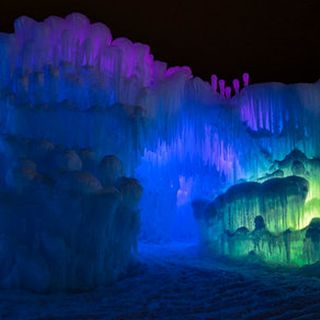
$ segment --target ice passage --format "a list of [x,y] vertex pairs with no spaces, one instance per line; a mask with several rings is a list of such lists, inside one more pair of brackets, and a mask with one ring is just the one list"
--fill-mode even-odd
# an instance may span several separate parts
[[14,34],[0,34],[0,130],[1,134],[0,257],[1,268],[0,287],[27,288],[39,291],[88,288],[116,279],[134,259],[139,231],[139,209],[141,214],[140,239],[157,242],[197,238],[217,252],[234,256],[254,254],[271,261],[300,265],[319,261],[320,255],[320,83],[287,85],[276,83],[249,85],[249,75],[245,73],[241,79],[235,79],[229,84],[213,75],[210,83],[193,76],[189,67],[167,67],[166,63],[154,60],[148,46],[122,38],[113,39],[109,28],[100,23],[92,23],[83,15],[73,13],[65,18],[51,17],[40,23],[24,16],[16,20]]

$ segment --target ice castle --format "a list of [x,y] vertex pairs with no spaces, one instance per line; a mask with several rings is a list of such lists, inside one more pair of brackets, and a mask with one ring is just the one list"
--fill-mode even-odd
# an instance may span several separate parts
[[250,85],[248,73],[229,84],[213,74],[209,83],[193,76],[189,67],[168,67],[166,63],[155,60],[148,46],[122,38],[113,39],[109,28],[100,23],[92,23],[83,15],[74,12],[64,19],[52,16],[39,23],[25,16],[16,20],[14,34],[0,34],[0,181],[0,264],[0,287],[23,288],[39,291],[86,289],[112,281],[121,275],[135,259],[138,238],[151,242],[196,239],[200,233],[200,240],[218,253],[234,256],[257,255],[267,261],[298,265],[316,262],[320,257],[320,82],[295,84],[269,83]]

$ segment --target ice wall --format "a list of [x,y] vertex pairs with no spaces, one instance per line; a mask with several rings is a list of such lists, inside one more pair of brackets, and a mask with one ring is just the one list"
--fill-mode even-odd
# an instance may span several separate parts
[[138,205],[142,192],[142,188],[136,179],[123,177],[122,163],[114,156],[106,156],[100,160],[92,149],[72,150],[58,146],[47,140],[24,139],[19,137],[5,136],[1,141],[4,148],[1,153],[0,232],[0,288],[23,289],[41,292],[86,290],[110,283],[126,272],[129,266],[135,261],[140,222]]
[[[271,175],[275,171],[272,167],[277,159],[282,159],[294,149],[299,149],[309,158],[319,156],[318,126],[317,122],[320,104],[319,83],[286,85],[278,83],[249,85],[249,74],[244,74],[242,80],[234,79],[231,84],[213,74],[211,84],[193,76],[190,67],[168,67],[166,63],[155,60],[147,45],[132,42],[125,38],[113,39],[110,30],[103,24],[91,22],[81,14],[71,14],[65,18],[51,17],[40,23],[26,17],[21,17],[16,21],[14,34],[0,34],[0,133],[32,139],[44,138],[72,149],[93,148],[101,158],[105,154],[115,154],[123,161],[125,174],[138,177],[145,189],[142,201],[142,238],[157,241],[194,237],[197,232],[190,205],[192,200],[199,197],[212,200],[233,184],[246,181],[257,181],[264,175]],[[313,213],[310,218],[317,216],[316,210],[310,209]],[[309,190],[316,190],[316,183]]]
[[216,252],[236,257],[243,256],[250,256],[273,262],[300,265],[317,262],[320,256],[319,245],[320,234],[319,223],[320,208],[319,203],[319,188],[320,184],[318,178],[319,158],[310,159],[301,151],[295,149],[282,160],[276,160],[270,169],[275,171],[265,174],[256,180],[259,182],[245,182],[234,185],[212,201],[194,201],[193,208],[200,230],[202,241]]

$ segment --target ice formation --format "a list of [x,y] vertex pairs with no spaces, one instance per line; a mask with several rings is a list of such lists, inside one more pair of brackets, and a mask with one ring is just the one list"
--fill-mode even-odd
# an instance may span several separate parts
[[2,136],[2,161],[1,176],[3,178],[0,197],[0,224],[1,228],[0,255],[1,270],[0,287],[5,288],[25,289],[41,292],[68,290],[86,290],[101,285],[109,283],[125,272],[135,254],[139,228],[139,218],[138,203],[143,189],[135,179],[122,177],[121,162],[115,156],[106,156],[98,163],[92,150],[69,150],[45,140],[24,139],[16,136]]
[[250,254],[256,254],[269,261],[299,265],[314,263],[319,260],[320,236],[319,199],[319,180],[313,178],[319,176],[320,158],[309,159],[300,151],[294,150],[281,161],[275,161],[271,168],[273,172],[263,175],[255,182],[244,182],[233,185],[224,193],[216,197],[213,201],[197,200],[193,202],[193,208],[201,230],[203,240],[217,252],[233,256],[244,256]]
[[[75,13],[64,18],[50,17],[41,23],[24,16],[16,20],[14,34],[0,34],[0,109],[2,210],[0,228],[2,236],[0,257],[6,267],[2,269],[0,285],[10,287],[32,287],[37,289],[90,287],[114,278],[125,269],[136,246],[139,221],[137,211],[142,185],[144,190],[141,201],[141,239],[152,241],[195,238],[200,225],[202,238],[214,246],[218,242],[219,252],[238,256],[253,251],[268,257],[287,256],[279,261],[307,263],[317,260],[318,251],[316,242],[320,204],[319,166],[320,148],[319,133],[320,83],[287,85],[276,83],[249,85],[249,75],[244,73],[241,80],[235,79],[230,83],[213,74],[210,84],[192,75],[189,67],[170,67],[154,59],[148,46],[122,38],[113,39],[110,30],[101,23],[91,23],[85,16]],[[256,249],[256,234],[263,234],[262,238],[269,250]],[[299,256],[303,246],[308,247],[308,258]],[[195,220],[190,203],[196,199],[208,199],[194,202]],[[287,258],[290,252],[298,252],[294,258]],[[81,247],[83,256],[76,258]],[[86,269],[86,262],[90,261],[90,270]],[[51,259],[50,268],[44,267]],[[121,176],[135,177],[138,181]]]

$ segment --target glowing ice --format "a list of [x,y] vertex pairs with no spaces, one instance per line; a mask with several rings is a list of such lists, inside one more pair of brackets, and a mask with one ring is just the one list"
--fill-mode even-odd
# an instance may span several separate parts
[[[314,240],[318,224],[320,196],[318,157],[320,153],[319,127],[320,83],[287,85],[276,83],[249,85],[249,74],[243,74],[242,81],[234,80],[231,84],[213,75],[210,84],[192,75],[189,67],[167,67],[166,63],[154,60],[148,46],[123,38],[113,39],[110,30],[100,23],[91,24],[87,18],[79,14],[72,14],[65,18],[51,17],[40,23],[24,16],[15,22],[15,34],[0,34],[0,83],[1,185],[10,195],[1,202],[1,232],[7,235],[2,239],[0,257],[5,266],[0,285],[10,287],[29,287],[42,291],[52,288],[53,281],[60,288],[90,287],[116,277],[127,266],[130,255],[135,248],[138,229],[137,206],[141,190],[136,180],[119,179],[121,175],[136,177],[144,187],[141,203],[141,238],[158,241],[195,237],[197,233],[196,223],[190,209],[190,203],[196,198],[204,198],[211,202],[235,184],[250,183],[267,186],[273,178],[295,180],[289,176],[296,175],[309,187],[293,194],[289,184],[284,195],[271,196],[260,205],[261,194],[232,202],[232,216],[236,222],[233,228],[223,226],[224,218],[213,224],[202,217],[200,209],[196,206],[197,219],[205,239],[212,243],[226,230],[240,233],[243,241],[229,246],[228,252],[247,253],[251,240],[241,234],[242,226],[255,236],[271,228],[268,232],[286,232],[271,226],[278,223],[284,228],[292,228],[292,252],[299,252],[303,242],[308,248],[309,258],[293,258],[303,264],[316,260],[318,252]],[[19,234],[20,242],[28,245],[21,248],[11,238],[11,232]],[[265,228],[255,228],[256,215],[264,218]],[[25,222],[26,208],[33,208],[34,203],[39,207],[31,213],[31,219]],[[81,204],[78,194],[95,200]],[[84,254],[78,262],[76,252],[80,247],[84,248]],[[35,233],[21,232],[27,227],[37,228]],[[84,261],[94,261],[89,271]],[[50,258],[64,265],[50,265]],[[61,217],[54,223],[50,222],[51,217]],[[220,207],[223,216],[228,209]],[[282,244],[277,250],[285,253]],[[278,256],[273,251],[267,257]],[[103,260],[101,252],[108,252]],[[279,222],[273,210],[281,217]],[[39,216],[44,218],[35,224]]]

